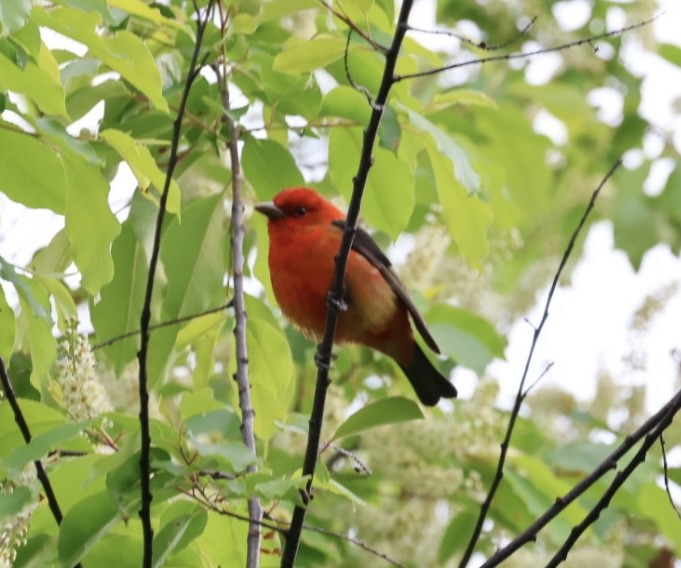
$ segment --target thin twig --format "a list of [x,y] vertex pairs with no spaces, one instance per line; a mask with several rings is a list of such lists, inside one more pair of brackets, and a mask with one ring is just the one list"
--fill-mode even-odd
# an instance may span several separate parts
[[[149,326],[149,332],[154,331],[158,329],[174,325],[176,325],[228,309],[233,306],[233,300],[231,300],[220,306],[192,314],[169,320],[155,324]],[[138,329],[121,334],[91,346],[93,350],[104,348],[124,339],[141,334],[141,330]]]
[[432,30],[409,26],[409,31],[433,35],[444,35],[458,39],[461,43],[480,49],[487,51],[496,51],[502,49],[515,42],[521,37],[525,35],[537,20],[537,16],[534,16],[518,33],[502,43],[489,45],[487,42],[476,42],[455,32],[447,30]]
[[394,82],[393,78],[400,49],[407,30],[408,20],[414,0],[404,0],[401,7],[392,43],[385,57],[385,66],[380,86],[374,101],[368,126],[364,131],[363,143],[357,173],[353,180],[353,189],[340,248],[336,260],[334,280],[329,293],[325,329],[322,341],[316,351],[317,375],[313,405],[310,417],[308,438],[302,473],[302,477],[308,477],[305,491],[301,492],[304,505],[297,505],[294,509],[281,562],[282,568],[293,568],[299,545],[307,507],[312,496],[312,485],[319,452],[319,447],[327,390],[330,382],[329,373],[334,338],[340,310],[343,304],[344,277],[351,247],[354,240],[363,195],[372,162],[373,150],[384,108]]
[[578,238],[602,188],[614,173],[621,166],[621,160],[617,160],[611,167],[592,194],[591,198],[577,226],[574,230],[557,269],[548,293],[540,323],[534,330],[532,340],[518,388],[505,436],[501,446],[501,451],[494,478],[487,495],[480,509],[479,515],[470,539],[459,565],[462,568],[468,564],[481,534],[483,525],[502,479],[507,454],[517,418],[526,395],[525,384],[538,341],[549,314],[549,310],[562,273],[566,265]]
[[365,32],[355,24],[349,16],[338,11],[334,7],[323,0],[318,0],[323,6],[335,16],[342,21],[349,27],[351,31],[355,31],[359,35],[374,49],[384,54],[388,51],[386,47],[378,43],[371,38],[368,33]]
[[[283,535],[287,535],[287,529],[282,525],[286,523],[268,515],[264,515],[268,520],[261,519],[257,521],[249,516],[234,512],[220,507],[209,498],[205,493],[202,488],[197,486],[195,487],[201,498],[194,493],[187,493],[188,496],[194,499],[214,512],[221,515],[226,516],[249,523],[257,523],[260,527],[269,529]],[[372,555],[383,560],[389,564],[398,568],[405,568],[405,566],[362,541],[348,535],[313,525],[304,524],[303,529],[309,531],[314,532],[342,540],[360,548]]]
[[424,71],[395,76],[395,82],[422,77],[436,75],[446,71],[468,66],[481,64],[498,61],[506,61],[529,58],[535,56],[560,51],[587,44],[591,44],[595,41],[620,35],[633,30],[650,24],[658,18],[662,14],[659,14],[651,18],[619,29],[606,32],[555,46],[543,48],[525,52],[497,55],[481,58],[477,58],[440,67]]
[[[238,145],[240,134],[239,126],[229,114],[231,106],[225,55],[223,52],[222,65],[215,68],[223,106],[225,110],[223,119],[228,126],[230,137],[229,146],[232,191],[231,236],[235,323],[234,330],[236,357],[236,370],[234,378],[237,385],[239,404],[242,416],[241,432],[244,445],[256,456],[255,425],[255,411],[252,404],[249,380],[248,354],[246,338],[247,315],[245,305],[243,280],[244,254],[244,230],[242,218],[244,208],[241,191],[241,175]],[[254,495],[248,498],[249,522],[247,541],[247,568],[258,568],[261,538],[261,529],[258,523],[262,518],[262,507],[258,497]],[[219,7],[221,16],[221,33],[224,38],[227,15],[222,15],[222,3]],[[257,473],[257,464],[251,462],[246,469],[247,473]]]
[[681,511],[677,507],[675,503],[672,495],[670,486],[669,481],[669,475],[668,466],[664,436],[661,432],[659,439],[660,438],[661,451],[663,463],[663,468],[665,489],[672,509],[676,512],[677,516],[681,519]]
[[[0,356],[0,381],[5,396],[12,410],[15,421],[22,435],[26,444],[30,443],[32,439],[30,429],[26,420],[20,407],[5,366],[4,360]],[[51,512],[55,520],[58,525],[62,524],[63,516],[54,491],[48,476],[40,460],[33,461],[36,470],[36,474],[45,494],[46,499]],[[77,568],[81,567],[80,561],[76,566]]]
[[349,52],[350,42],[353,30],[352,27],[348,32],[344,54],[343,60],[344,62],[344,68],[347,80],[353,88],[365,96],[370,106],[373,107],[373,102],[371,94],[366,87],[360,85],[355,82],[351,74],[349,67],[349,62],[348,58]]
[[578,525],[574,526],[568,537],[560,548],[547,564],[545,568],[554,568],[566,559],[569,552],[579,538],[599,517],[602,511],[608,507],[611,499],[639,465],[644,462],[648,451],[671,423],[675,415],[681,408],[681,398],[657,421],[654,429],[648,433],[640,448],[623,470],[619,471],[610,483],[601,498]]
[[524,531],[509,543],[497,551],[483,564],[478,568],[491,568],[499,565],[525,544],[535,541],[538,533],[542,529],[608,472],[616,468],[618,461],[632,449],[643,437],[648,435],[652,432],[669,417],[674,415],[681,407],[681,391],[678,391],[673,398],[643,424],[640,428],[630,435],[612,452],[587,476],[564,495],[557,498],[552,506],[539,517]]
[[197,24],[196,41],[182,95],[174,123],[169,158],[164,185],[159,202],[159,209],[156,221],[153,245],[150,260],[144,300],[140,318],[140,349],[138,353],[139,367],[139,393],[140,411],[139,415],[141,442],[140,469],[141,503],[139,514],[141,519],[143,534],[143,568],[152,567],[153,549],[153,530],[151,514],[151,504],[153,497],[151,491],[151,473],[150,460],[151,440],[149,414],[149,400],[147,362],[150,338],[151,305],[157,266],[160,252],[161,236],[170,186],[178,157],[178,150],[183,120],[190,90],[199,69],[199,56],[205,29],[211,19],[214,0],[210,0],[205,12],[205,19],[201,19],[198,7],[194,0],[194,7],[198,15]]

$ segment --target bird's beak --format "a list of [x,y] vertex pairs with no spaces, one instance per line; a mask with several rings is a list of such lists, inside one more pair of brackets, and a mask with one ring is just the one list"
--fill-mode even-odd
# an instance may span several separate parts
[[284,217],[284,212],[271,201],[269,202],[263,202],[256,205],[254,207],[255,210],[263,214],[271,220],[275,220],[280,219]]

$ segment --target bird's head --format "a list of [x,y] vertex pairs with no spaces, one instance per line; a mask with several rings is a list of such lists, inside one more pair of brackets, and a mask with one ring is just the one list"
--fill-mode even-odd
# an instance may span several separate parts
[[312,189],[302,187],[286,188],[275,196],[273,201],[260,203],[255,206],[255,210],[267,216],[270,226],[278,226],[291,228],[322,224],[327,224],[345,217],[342,212]]

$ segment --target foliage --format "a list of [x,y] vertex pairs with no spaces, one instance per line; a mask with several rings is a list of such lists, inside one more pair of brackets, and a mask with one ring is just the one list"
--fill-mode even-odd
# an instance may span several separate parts
[[[426,34],[410,30],[397,64],[398,82],[384,112],[361,215],[380,243],[417,243],[399,269],[448,358],[437,363],[448,372],[458,363],[480,377],[472,397],[420,414],[406,382],[392,362],[353,345],[339,348],[323,439],[334,443],[324,447],[308,522],[346,535],[351,534],[400,563],[423,566],[450,564],[461,554],[494,471],[508,413],[496,405],[497,386],[484,369],[504,352],[503,330],[530,307],[554,270],[590,194],[614,160],[626,152],[635,166],[617,174],[595,214],[613,220],[615,240],[636,268],[649,248],[664,242],[677,254],[681,246],[681,171],[678,164],[658,196],[647,195],[641,188],[656,160],[678,158],[664,125],[652,125],[639,114],[641,79],[629,69],[622,51],[639,42],[680,66],[679,48],[654,45],[648,26],[553,54],[559,63],[548,81],[531,80],[536,58],[472,65],[410,80],[408,75],[499,53],[451,36],[436,49]],[[23,267],[0,258],[0,348],[34,439],[25,445],[8,404],[0,401],[0,564],[104,566],[114,553],[122,565],[138,565],[141,554],[137,377],[138,328],[157,212],[173,130],[195,40],[196,5],[178,0],[158,4],[135,0],[59,0],[53,3],[16,0],[0,6],[0,193],[30,209],[48,209],[65,220],[63,229]],[[240,125],[241,160],[247,204],[270,199],[283,187],[304,183],[340,202],[349,198],[370,108],[365,93],[376,94],[384,59],[357,31],[349,36],[347,18],[376,43],[388,45],[396,15],[392,1],[351,0],[327,6],[318,0],[221,1],[201,51],[203,70],[192,87],[183,118],[177,169],[171,184],[152,308],[152,325],[179,320],[152,331],[150,354],[154,566],[243,566],[245,561],[247,497],[259,495],[272,525],[285,524],[299,498],[300,474],[314,372],[314,345],[282,320],[269,286],[265,221],[254,216],[246,221],[248,347],[258,455],[242,444],[234,374],[233,317],[228,309],[189,318],[225,304],[231,295],[229,132],[225,112]],[[490,555],[502,540],[519,533],[610,451],[641,419],[640,392],[614,397],[606,377],[600,379],[598,396],[590,407],[552,389],[537,390],[517,426],[506,472],[478,550]],[[681,524],[658,481],[661,470],[658,455],[638,469],[573,554],[588,564],[643,566],[664,546],[681,555]],[[655,6],[594,1],[589,19],[568,33],[553,19],[551,2],[492,2],[437,2],[437,24],[457,32],[478,34],[489,46],[515,38],[501,53],[537,44],[556,45],[598,33],[616,15],[631,23],[649,18]],[[609,484],[605,478],[561,515],[514,562],[537,566],[550,557]],[[345,540],[307,530],[299,555],[300,566],[377,565],[383,561]],[[43,459],[65,519],[58,527],[26,472],[35,459]],[[612,120],[602,121],[588,94],[603,87],[620,95],[623,111]],[[108,198],[121,190],[115,174],[127,166],[137,182],[124,211],[113,211]],[[260,564],[277,565],[283,537],[266,528]],[[226,61],[232,105],[226,110],[213,67]],[[547,114],[562,123],[564,142],[540,133],[538,125]],[[73,39],[78,47],[48,47],[48,31]],[[659,137],[661,150],[651,158],[642,148],[649,137]],[[71,323],[77,314],[92,337],[77,336]],[[668,434],[669,449],[681,443],[677,424]],[[72,400],[79,387],[95,393],[93,399]],[[535,14],[539,20],[518,38],[518,30]],[[54,332],[68,339],[60,349]]]

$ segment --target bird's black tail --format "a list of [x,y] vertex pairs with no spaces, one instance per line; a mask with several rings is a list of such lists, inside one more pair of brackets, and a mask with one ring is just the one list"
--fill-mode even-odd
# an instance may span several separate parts
[[407,366],[399,365],[409,380],[419,399],[424,405],[433,406],[438,402],[440,398],[455,398],[457,395],[457,391],[453,384],[448,381],[432,364],[418,345],[414,343],[414,356],[412,362]]

